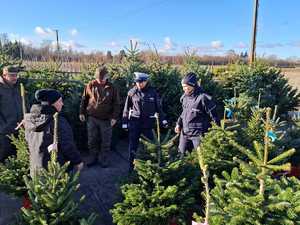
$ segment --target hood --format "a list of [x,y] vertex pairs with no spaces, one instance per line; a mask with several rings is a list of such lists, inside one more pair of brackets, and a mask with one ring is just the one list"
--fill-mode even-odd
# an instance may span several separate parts
[[45,105],[36,104],[31,107],[30,113],[25,114],[25,129],[26,129],[37,132],[43,131],[46,126],[53,120],[53,116],[56,111],[54,107],[46,105]]

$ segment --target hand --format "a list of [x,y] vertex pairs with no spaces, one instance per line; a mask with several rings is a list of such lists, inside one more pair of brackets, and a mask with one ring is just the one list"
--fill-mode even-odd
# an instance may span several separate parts
[[56,150],[58,150],[58,146],[57,143],[54,143],[50,145],[49,144],[48,148],[47,148],[49,153],[50,153],[54,150],[58,151]]
[[75,164],[75,168],[77,171],[81,171],[83,169],[84,165],[84,163],[82,162],[80,163],[76,165]]
[[168,128],[168,124],[167,120],[163,120],[162,123],[162,124],[164,128]]
[[23,125],[24,126],[25,121],[24,118],[21,122],[17,123],[17,127],[14,129],[16,130],[20,129]]
[[178,125],[176,125],[175,129],[175,133],[177,133],[177,134],[181,132],[181,127]]
[[85,115],[84,114],[80,114],[79,117],[79,118],[81,122],[85,122],[86,120]]
[[116,124],[117,120],[115,119],[111,119],[111,125],[112,127]]

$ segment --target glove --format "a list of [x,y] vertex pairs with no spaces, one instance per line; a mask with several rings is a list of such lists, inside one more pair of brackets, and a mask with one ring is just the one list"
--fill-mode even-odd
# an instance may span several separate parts
[[58,151],[56,150],[58,150],[58,145],[53,143],[54,144],[49,145],[48,148],[47,148],[49,153],[50,153],[54,150]]
[[85,122],[86,119],[84,114],[80,114],[79,117],[79,118],[81,122]]
[[162,123],[162,124],[164,128],[168,128],[168,124],[167,120],[163,120]]

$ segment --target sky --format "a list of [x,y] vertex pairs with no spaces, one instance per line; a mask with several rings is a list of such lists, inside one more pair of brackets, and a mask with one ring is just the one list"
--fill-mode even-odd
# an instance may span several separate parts
[[[254,0],[133,0],[129,1],[123,0],[87,0],[83,1],[65,0],[11,0],[1,0],[0,33],[6,33],[11,40],[17,40],[27,45],[38,46],[55,41],[55,29],[58,30],[60,44],[63,48],[86,52],[101,51],[105,52],[109,50],[115,53],[129,46],[129,40],[137,41],[139,49],[157,49],[160,53],[169,55],[181,53],[188,51],[197,51],[198,54],[221,55],[226,54],[230,49],[239,52],[248,51],[251,40],[253,9]],[[258,56],[270,56],[274,55],[281,58],[300,58],[300,21],[299,16],[300,0],[260,0],[258,16],[257,51]]]

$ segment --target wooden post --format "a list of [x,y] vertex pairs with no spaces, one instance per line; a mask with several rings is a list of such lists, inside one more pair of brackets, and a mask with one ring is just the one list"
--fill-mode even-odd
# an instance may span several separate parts
[[257,22],[258,12],[259,0],[254,0],[254,7],[253,18],[252,35],[251,47],[250,51],[249,60],[249,64],[251,64],[255,61],[256,47],[256,43],[257,27]]

